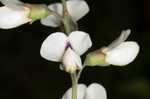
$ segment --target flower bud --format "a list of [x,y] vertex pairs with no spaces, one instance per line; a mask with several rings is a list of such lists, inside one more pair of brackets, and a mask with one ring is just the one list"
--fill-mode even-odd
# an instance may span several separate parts
[[66,71],[66,72],[73,73],[78,69],[81,69],[82,67],[81,60],[79,56],[69,47],[69,49],[68,47],[64,54],[62,61],[62,69]]

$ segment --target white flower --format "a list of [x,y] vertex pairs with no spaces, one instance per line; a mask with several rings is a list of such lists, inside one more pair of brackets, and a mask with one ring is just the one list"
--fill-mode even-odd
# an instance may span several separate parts
[[[68,0],[66,3],[68,11],[73,21],[77,21],[87,14],[89,12],[89,8],[87,4],[84,0]],[[44,25],[53,27],[57,27],[61,25],[61,19],[59,17],[52,15],[50,15],[45,18],[41,19],[41,23]],[[51,10],[56,12],[62,16],[63,14],[62,4],[60,3],[55,3],[50,5],[47,7]]]
[[139,52],[139,46],[136,42],[132,41],[125,41],[129,35],[131,31],[132,30],[125,30],[127,31],[122,31],[122,32],[119,38],[117,39],[113,42],[107,47],[102,50],[102,52],[106,55],[105,60],[108,64],[116,65],[119,66],[123,66],[128,64],[132,62],[136,57]]
[[[87,85],[82,84],[78,84],[77,89],[77,99],[107,99],[106,91],[104,87],[101,85],[97,83],[94,83],[92,84],[87,87],[85,86]],[[63,96],[62,99],[72,99],[72,88],[71,88],[67,90]]]
[[82,67],[80,56],[81,55],[85,52],[87,51],[87,49],[91,47],[92,43],[90,38],[88,34],[81,31],[75,31],[71,33],[69,33],[71,34],[67,37],[64,33],[60,32],[53,33],[48,36],[43,43],[41,47],[40,53],[42,57],[48,60],[58,62],[62,62],[64,67],[67,72],[73,72],[77,69],[81,69]]
[[30,9],[26,7],[23,6],[23,3],[18,0],[0,0],[0,2],[2,2],[5,6],[0,7],[0,28],[5,29],[15,28],[16,27],[26,23],[30,21],[30,19],[28,17],[30,13]]

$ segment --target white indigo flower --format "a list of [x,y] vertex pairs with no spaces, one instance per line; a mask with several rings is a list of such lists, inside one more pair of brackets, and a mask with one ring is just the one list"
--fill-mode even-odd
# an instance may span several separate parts
[[[66,3],[68,11],[69,14],[72,19],[72,20],[76,22],[77,21],[87,14],[89,12],[89,8],[87,3],[83,0],[68,0]],[[57,27],[61,25],[61,21],[62,21],[58,16],[52,15],[50,15],[45,18],[41,19],[41,23],[44,25],[53,27]],[[60,3],[55,3],[50,5],[49,4],[48,8],[53,11],[56,12],[62,16],[63,14],[62,4]]]
[[132,62],[136,57],[139,52],[139,46],[136,42],[132,41],[125,41],[129,35],[131,31],[132,30],[125,30],[127,31],[122,31],[122,32],[119,38],[112,42],[108,47],[104,48],[102,52],[106,55],[105,61],[109,64],[120,66],[123,66],[128,64]]
[[[104,87],[101,85],[97,83],[93,83],[87,87],[86,85],[82,84],[78,84],[77,89],[77,99],[107,99],[106,91]],[[72,99],[72,88],[68,89],[62,97],[62,99]]]
[[110,66],[108,65],[122,66],[126,65],[130,63],[135,59],[139,52],[139,48],[140,49],[138,44],[134,41],[125,41],[128,37],[131,31],[131,30],[127,29],[129,30],[122,31],[120,36],[115,40],[108,46],[107,47],[103,47],[99,49],[88,54],[86,58],[86,65],[91,66]]
[[15,28],[16,27],[26,23],[30,21],[30,19],[28,17],[30,13],[30,9],[26,7],[24,7],[22,2],[18,0],[0,0],[0,2],[4,4],[5,6],[0,7],[0,28],[5,29]]
[[71,33],[69,34],[71,35],[67,36],[64,33],[60,32],[53,33],[48,36],[44,41],[41,47],[40,53],[42,57],[48,60],[58,62],[62,62],[62,66],[65,71],[72,73],[77,69],[81,69],[82,67],[81,58],[80,60],[80,55],[81,55],[89,49],[92,45],[91,39],[90,38],[88,34],[84,32],[80,31],[75,31]]

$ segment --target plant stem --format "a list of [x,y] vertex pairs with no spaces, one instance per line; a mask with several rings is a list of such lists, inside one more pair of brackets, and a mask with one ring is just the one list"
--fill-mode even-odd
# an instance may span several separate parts
[[70,24],[70,19],[67,8],[66,1],[67,0],[60,0],[62,1],[63,11],[63,19],[64,17],[63,21],[65,29],[66,34],[68,34],[69,35],[71,31]]
[[76,72],[72,74],[71,73],[72,83],[72,99],[77,99],[77,85],[78,81],[76,76]]
[[[63,11],[63,20],[65,31],[65,33],[69,35],[71,31],[70,22],[71,24],[69,14],[67,9],[66,0],[60,0],[62,1]],[[76,72],[71,74],[72,84],[72,99],[77,99],[77,84],[78,82]]]

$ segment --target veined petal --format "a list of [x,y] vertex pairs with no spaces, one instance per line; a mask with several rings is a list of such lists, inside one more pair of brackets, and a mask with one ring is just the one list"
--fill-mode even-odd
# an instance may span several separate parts
[[[60,26],[61,22],[61,19],[57,16],[54,15],[50,15],[45,18],[41,19],[41,22],[42,24],[47,26],[56,27]],[[58,13],[58,14],[62,15],[62,5],[59,3],[55,3],[50,5],[49,4],[48,8],[53,11]]]
[[85,95],[85,99],[107,99],[106,91],[104,87],[102,85],[95,83],[94,83],[90,85],[89,86],[86,91]]
[[62,58],[63,65],[66,71],[70,73],[74,73],[77,69],[82,69],[82,65],[80,56],[78,55],[69,47],[69,49],[68,47],[64,54],[63,59]]
[[68,11],[74,21],[77,21],[87,14],[89,12],[89,8],[87,3],[83,0],[69,0],[68,2],[67,0],[67,5]]
[[26,23],[30,21],[30,19],[28,18],[30,11],[28,8],[24,8],[26,9],[24,10],[17,11],[9,8],[5,6],[1,7],[0,8],[0,28],[7,29],[14,28],[21,25]]
[[68,38],[64,33],[58,32],[54,33],[53,33],[48,36],[44,41],[41,47],[40,53],[42,57],[48,60],[53,61],[57,61],[55,62],[61,61],[63,55],[65,50],[65,48],[67,41]]
[[[77,99],[84,99],[85,91],[87,87],[85,86],[87,85],[82,84],[78,84],[77,89]],[[72,88],[69,88],[65,93],[62,98],[63,99],[72,99]]]
[[106,54],[106,62],[108,62],[110,64],[119,66],[123,66],[128,64],[132,62],[136,57],[139,52],[139,46],[136,42],[130,41],[126,41],[128,42],[123,42],[115,48],[107,52],[105,52]]
[[41,20],[41,24],[46,25],[44,26],[56,27],[60,26],[61,22],[61,19],[58,17],[54,15],[50,15],[42,19]]
[[50,4],[48,7],[49,9],[53,11],[59,13],[57,14],[63,15],[63,9],[61,3],[53,3],[55,4]]
[[69,36],[69,38],[71,45],[75,51],[78,55],[81,55],[88,50],[88,47],[89,49],[92,45],[92,42],[90,38],[89,34],[86,33],[81,31],[74,31],[76,32],[72,32]]

